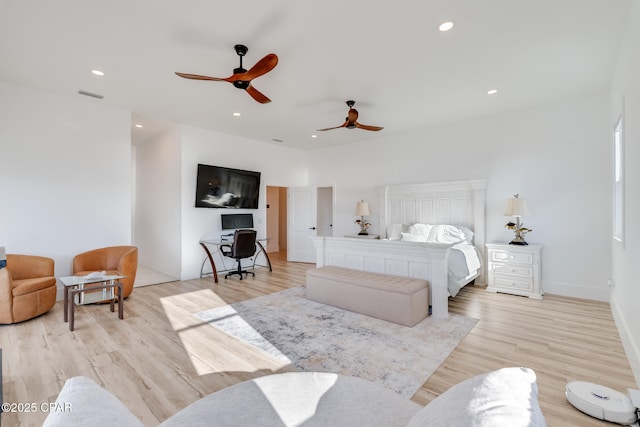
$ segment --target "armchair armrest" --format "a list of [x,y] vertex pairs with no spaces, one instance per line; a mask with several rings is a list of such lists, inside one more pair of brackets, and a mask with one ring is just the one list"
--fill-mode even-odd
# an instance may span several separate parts
[[8,324],[13,322],[13,307],[12,284],[11,274],[7,268],[0,269],[0,324]]
[[120,258],[117,268],[117,271],[128,277],[132,282],[135,278],[137,270],[138,260],[138,250],[136,247],[132,247],[131,249]]
[[225,244],[221,245],[219,247],[220,252],[225,256],[231,256],[231,245]]

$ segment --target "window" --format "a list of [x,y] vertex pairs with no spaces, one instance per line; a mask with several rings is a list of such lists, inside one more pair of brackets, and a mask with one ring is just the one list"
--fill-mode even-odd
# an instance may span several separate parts
[[614,178],[614,187],[613,191],[614,195],[613,218],[613,235],[614,239],[620,242],[624,242],[624,149],[623,126],[623,118],[622,114],[618,119],[614,128],[613,149],[614,147]]

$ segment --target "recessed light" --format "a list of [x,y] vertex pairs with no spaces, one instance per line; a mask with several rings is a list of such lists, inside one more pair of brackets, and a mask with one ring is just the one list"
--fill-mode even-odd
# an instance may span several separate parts
[[311,138],[317,138],[317,135],[313,134],[312,136],[311,134]]
[[454,23],[450,21],[446,21],[448,22],[444,22],[438,27],[439,31],[444,32],[448,31],[452,29],[454,25]]
[[493,95],[497,93],[499,91],[496,89],[491,89],[487,91],[488,96],[489,95]]
[[233,115],[233,116],[238,117],[242,115],[238,112],[234,112]]
[[104,76],[104,72],[103,72],[99,70],[95,69],[91,71],[92,73],[93,74],[97,76]]
[[135,127],[138,128],[143,128],[144,126],[140,124],[136,124]]

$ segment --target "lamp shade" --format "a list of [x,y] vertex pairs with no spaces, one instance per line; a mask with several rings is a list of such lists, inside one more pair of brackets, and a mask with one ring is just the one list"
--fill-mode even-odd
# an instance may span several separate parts
[[370,212],[368,202],[360,201],[362,202],[358,202],[356,206],[356,210],[355,214],[358,216],[369,216]]
[[507,199],[507,204],[504,216],[522,217],[529,215],[525,200],[516,196],[511,198]]

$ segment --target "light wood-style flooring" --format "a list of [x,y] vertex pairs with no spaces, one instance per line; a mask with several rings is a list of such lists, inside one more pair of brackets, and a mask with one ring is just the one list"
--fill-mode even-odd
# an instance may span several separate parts
[[[0,326],[0,347],[3,351],[4,402],[36,403],[53,402],[66,379],[78,375],[90,377],[112,392],[146,425],[156,425],[187,405],[210,393],[247,379],[292,369],[247,345],[234,339],[199,321],[193,313],[305,284],[305,270],[315,267],[311,264],[287,263],[282,254],[271,254],[274,272],[258,268],[255,278],[239,281],[237,277],[215,284],[210,278],[168,283],[137,288],[125,302],[125,319],[121,320],[104,305],[80,306],[76,312],[76,330],[71,333],[63,319],[62,303],[58,302],[48,314],[20,324]],[[450,311],[480,319],[478,324],[413,397],[417,403],[426,404],[453,385],[473,375],[508,366],[527,366],[537,372],[541,406],[549,426],[599,426],[612,425],[581,414],[567,403],[563,392],[566,382],[572,380],[593,381],[623,392],[636,386],[608,305],[604,303],[549,295],[542,300],[486,292],[483,288],[468,286],[450,302]],[[34,413],[3,413],[1,422],[6,426],[40,426],[47,414],[39,411]]]

